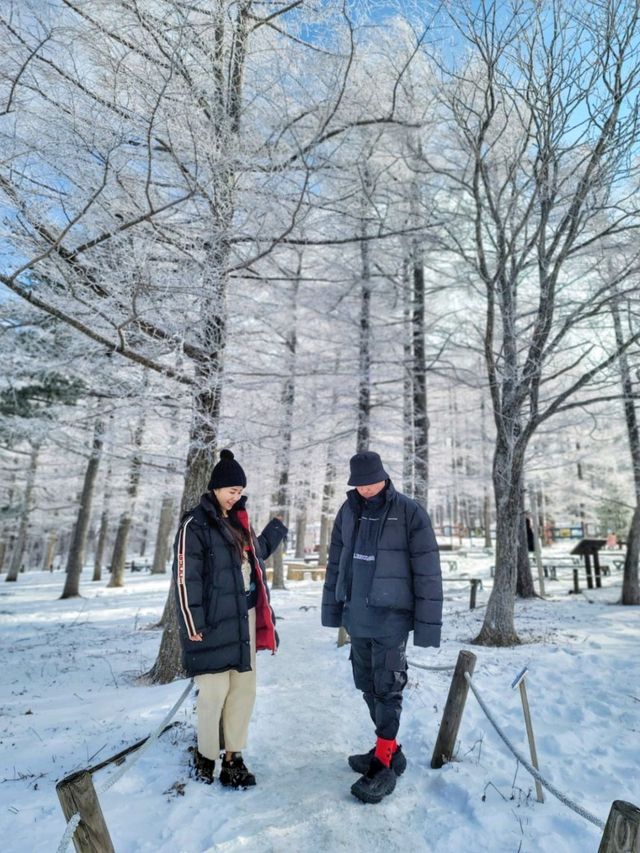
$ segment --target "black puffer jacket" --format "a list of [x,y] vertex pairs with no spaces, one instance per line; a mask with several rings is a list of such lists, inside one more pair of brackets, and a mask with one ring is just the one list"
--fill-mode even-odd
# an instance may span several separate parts
[[[439,647],[442,621],[442,583],[438,548],[428,515],[420,504],[395,490],[390,481],[386,495],[386,501],[378,533],[375,564],[367,597],[368,606],[412,612],[414,625],[414,645]],[[351,583],[352,560],[358,514],[358,497],[355,489],[347,493],[347,499],[338,512],[333,529],[322,601],[322,624],[328,627],[340,627],[344,602],[348,600]]]
[[[198,506],[183,516],[175,541],[173,571],[176,587],[178,618],[183,655],[183,666],[189,676],[233,670],[242,672],[251,670],[247,600],[242,577],[240,556],[231,534],[222,520],[210,494],[206,492]],[[269,603],[269,595],[264,562],[286,536],[287,529],[278,519],[272,519],[258,538],[251,532],[252,549],[251,558],[255,565],[257,589],[256,618],[257,649],[276,650],[275,617]],[[231,510],[246,529],[250,529],[243,496]],[[189,635],[203,633],[202,641],[191,641]]]

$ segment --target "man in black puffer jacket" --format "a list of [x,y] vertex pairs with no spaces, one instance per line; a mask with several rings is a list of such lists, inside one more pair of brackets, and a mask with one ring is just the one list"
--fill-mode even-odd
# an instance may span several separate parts
[[355,686],[363,692],[377,735],[376,746],[370,752],[349,756],[349,765],[363,776],[351,787],[352,793],[364,802],[376,803],[394,790],[397,776],[404,772],[406,760],[396,740],[402,707],[402,692],[407,680],[406,647],[409,631],[414,630],[414,645],[438,647],[440,643],[442,608],[442,587],[438,548],[428,515],[420,504],[395,490],[377,453],[366,451],[351,457],[349,485],[355,486],[338,512],[333,529],[322,602],[322,625],[329,627],[345,626],[351,637],[351,657]]

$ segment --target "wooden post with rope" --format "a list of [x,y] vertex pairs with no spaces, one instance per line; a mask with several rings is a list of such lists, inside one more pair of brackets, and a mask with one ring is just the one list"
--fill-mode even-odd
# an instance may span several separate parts
[[612,805],[599,848],[597,853],[636,853],[640,848],[640,808],[622,800],[615,800]]
[[473,674],[477,658],[474,653],[463,649],[459,653],[451,683],[438,735],[431,760],[431,767],[437,770],[452,759],[469,689],[468,683],[465,677],[465,673]]
[[64,778],[55,787],[67,822],[77,812],[80,816],[81,820],[73,836],[74,849],[80,853],[116,853],[113,846],[93,783],[91,771],[82,770]]

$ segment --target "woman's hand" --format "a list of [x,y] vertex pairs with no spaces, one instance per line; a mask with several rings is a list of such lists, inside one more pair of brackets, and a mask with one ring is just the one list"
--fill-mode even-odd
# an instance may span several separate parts
[[192,641],[202,641],[203,637],[202,632],[200,632],[194,635],[190,635],[189,638]]

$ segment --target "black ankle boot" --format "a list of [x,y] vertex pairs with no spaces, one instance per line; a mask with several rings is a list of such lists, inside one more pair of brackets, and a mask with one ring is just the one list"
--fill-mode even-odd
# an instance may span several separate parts
[[195,778],[207,784],[213,783],[214,779],[215,761],[207,758],[198,751],[197,748],[192,748],[193,754],[193,763]]
[[240,753],[234,753],[233,758],[229,761],[223,758],[222,763],[222,768],[220,774],[220,783],[225,786],[236,788],[245,788],[256,785],[256,780],[254,775],[248,771]]
[[363,802],[373,804],[378,803],[386,796],[392,793],[396,785],[396,774],[391,767],[386,767],[378,758],[374,756],[366,773],[351,786],[351,793]]

